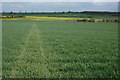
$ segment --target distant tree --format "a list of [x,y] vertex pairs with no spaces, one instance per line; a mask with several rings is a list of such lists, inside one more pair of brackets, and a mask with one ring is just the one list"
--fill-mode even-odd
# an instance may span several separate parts
[[66,12],[69,13],[73,13],[70,11]]
[[80,12],[76,12],[74,13],[78,13]]
[[71,11],[68,11],[69,14]]
[[104,22],[105,22],[104,18],[103,21]]
[[10,13],[12,19],[14,17],[14,13],[12,11]]
[[12,10],[10,13],[11,14],[13,14]]
[[93,18],[88,21],[90,22],[95,22],[95,18],[94,20]]
[[109,22],[109,20],[106,20],[106,22]]
[[114,22],[118,22],[117,18],[116,20],[115,18]]

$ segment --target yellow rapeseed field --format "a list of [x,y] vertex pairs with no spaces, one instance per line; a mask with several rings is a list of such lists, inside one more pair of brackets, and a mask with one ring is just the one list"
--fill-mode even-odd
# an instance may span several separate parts
[[[48,20],[76,20],[81,18],[72,18],[68,17],[70,18],[66,17],[68,18],[64,17],[44,17],[32,16],[27,16],[24,18],[4,18],[1,20],[43,20],[41,21]],[[3,17],[3,16],[2,15],[2,17]]]

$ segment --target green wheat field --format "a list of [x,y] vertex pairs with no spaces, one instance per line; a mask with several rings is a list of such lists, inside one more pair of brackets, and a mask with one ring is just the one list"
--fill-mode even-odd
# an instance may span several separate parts
[[118,23],[112,23],[114,22],[107,23],[97,22],[99,23],[92,22],[94,23],[84,22],[73,22],[57,21],[53,21],[21,20],[3,20],[2,23],[2,37],[3,41],[2,42],[2,48],[3,52],[2,56],[3,60],[3,72],[2,74],[3,78],[118,78],[119,73],[118,72]]

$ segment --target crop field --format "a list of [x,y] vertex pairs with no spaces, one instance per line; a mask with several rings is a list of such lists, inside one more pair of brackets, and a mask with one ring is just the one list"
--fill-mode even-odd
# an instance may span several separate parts
[[[31,16],[27,16],[24,18],[6,18],[0,19],[1,20],[36,20],[41,21],[39,20],[44,21],[49,21],[54,20],[52,21],[60,20],[58,21],[63,20],[76,20],[81,18],[79,18],[71,17],[73,18],[69,17],[45,17]],[[6,17],[4,16],[2,16],[2,17]],[[88,18],[87,17],[87,19],[88,19]],[[0,17],[1,17],[1,16],[0,16]]]
[[3,78],[117,78],[119,77],[118,68],[118,23],[102,23],[76,22],[54,21],[24,20],[3,20],[2,34],[3,36],[2,46],[3,52],[2,56],[3,66],[3,72],[2,74]]
[[[28,16],[34,16],[47,17],[77,17],[75,18],[79,17],[77,18],[82,17],[89,17],[102,18],[109,18],[109,17],[113,18],[117,18],[118,16],[115,14],[86,14],[82,13],[84,14],[74,13],[76,14],[70,13],[43,13],[39,14],[38,12],[38,14],[34,13],[26,13],[28,14],[24,13],[23,14],[23,15]],[[1,15],[5,16],[9,16],[11,14],[7,13],[5,15],[5,13]]]

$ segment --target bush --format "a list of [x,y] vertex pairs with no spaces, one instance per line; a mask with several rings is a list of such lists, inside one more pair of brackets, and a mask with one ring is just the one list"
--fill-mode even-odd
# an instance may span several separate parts
[[118,22],[117,18],[116,20],[115,18],[114,22]]
[[106,22],[104,18],[103,21],[104,22]]
[[95,22],[95,19],[90,19],[89,22]]
[[109,20],[106,20],[106,22],[109,22]]

